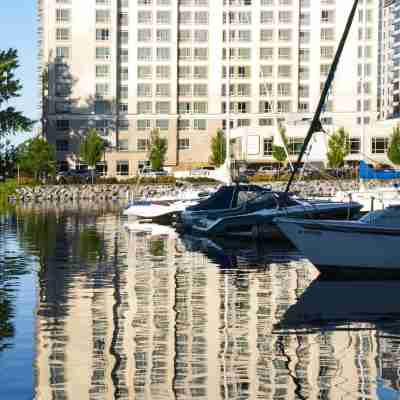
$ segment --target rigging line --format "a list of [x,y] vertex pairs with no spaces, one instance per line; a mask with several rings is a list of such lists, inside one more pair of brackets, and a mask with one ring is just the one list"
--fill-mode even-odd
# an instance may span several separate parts
[[352,25],[357,8],[359,0],[355,0],[353,5],[341,39],[333,62],[332,64],[321,96],[309,130],[298,158],[298,160],[294,167],[295,167],[289,179],[285,192],[287,194],[298,170],[302,159],[309,142],[313,134],[318,131],[321,127],[320,117],[322,110],[324,104],[336,72],[338,64],[340,59],[348,36]]

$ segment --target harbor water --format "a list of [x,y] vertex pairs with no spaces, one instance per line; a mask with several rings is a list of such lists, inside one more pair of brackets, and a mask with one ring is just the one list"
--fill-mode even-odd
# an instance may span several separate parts
[[127,231],[119,205],[86,203],[78,205],[25,207],[4,212],[0,218],[0,399],[76,400],[123,399],[158,400],[221,399],[400,399],[400,281],[325,280],[320,278],[315,268],[287,243],[267,243],[215,241],[178,234],[171,228],[144,232]]

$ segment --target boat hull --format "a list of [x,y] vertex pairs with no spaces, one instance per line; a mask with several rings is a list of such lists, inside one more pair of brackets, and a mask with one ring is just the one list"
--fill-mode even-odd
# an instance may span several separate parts
[[343,221],[339,222],[331,221],[318,221],[296,220],[285,218],[277,218],[276,222],[280,229],[288,238],[316,267],[321,272],[327,274],[343,273],[344,272],[353,273],[357,271],[369,271],[373,273],[377,271],[400,271],[400,257],[396,257],[400,247],[400,228],[388,228],[357,222]]

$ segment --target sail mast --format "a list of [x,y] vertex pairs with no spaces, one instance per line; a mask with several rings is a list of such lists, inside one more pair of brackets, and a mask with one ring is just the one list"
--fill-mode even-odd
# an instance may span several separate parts
[[322,128],[320,120],[320,116],[337,69],[338,64],[354,19],[359,0],[355,0],[347,22],[333,62],[330,69],[329,73],[322,92],[318,106],[315,113],[308,132],[298,158],[288,182],[285,193],[288,193],[295,176],[298,171],[301,162],[312,136],[316,132],[321,131]]

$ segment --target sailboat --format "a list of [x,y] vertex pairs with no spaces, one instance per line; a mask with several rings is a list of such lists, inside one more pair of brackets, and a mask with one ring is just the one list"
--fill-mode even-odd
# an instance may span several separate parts
[[[279,228],[292,242],[317,268],[321,272],[325,274],[352,273],[363,274],[377,271],[380,277],[383,273],[400,274],[400,259],[398,255],[398,250],[400,246],[400,206],[396,205],[381,210],[371,212],[358,221],[334,221],[326,220],[312,221],[301,219],[276,218],[275,222]],[[355,0],[346,30],[349,31],[359,0]],[[305,147],[310,140],[314,131],[310,130],[305,142]],[[300,162],[303,151],[299,156]],[[332,68],[330,74],[333,79]]]
[[[300,218],[341,218],[346,217],[350,218],[361,210],[361,205],[351,201],[347,203],[327,201],[308,201],[295,198],[290,192],[290,188],[297,173],[303,157],[309,146],[313,133],[322,131],[322,127],[319,119],[325,103],[341,55],[357,8],[358,0],[355,1],[326,82],[318,106],[311,123],[297,162],[294,167],[284,193],[268,191],[246,202],[238,208],[223,210],[213,210],[209,211],[205,209],[203,214],[199,214],[199,218],[190,218],[192,231],[199,234],[210,236],[228,236],[262,238],[272,239],[277,238],[282,238],[282,233],[274,222],[277,217],[282,216]],[[227,126],[228,142],[230,130],[230,120],[228,120]],[[199,211],[193,210],[189,207],[184,214]],[[228,97],[228,111],[229,109],[229,95]]]

